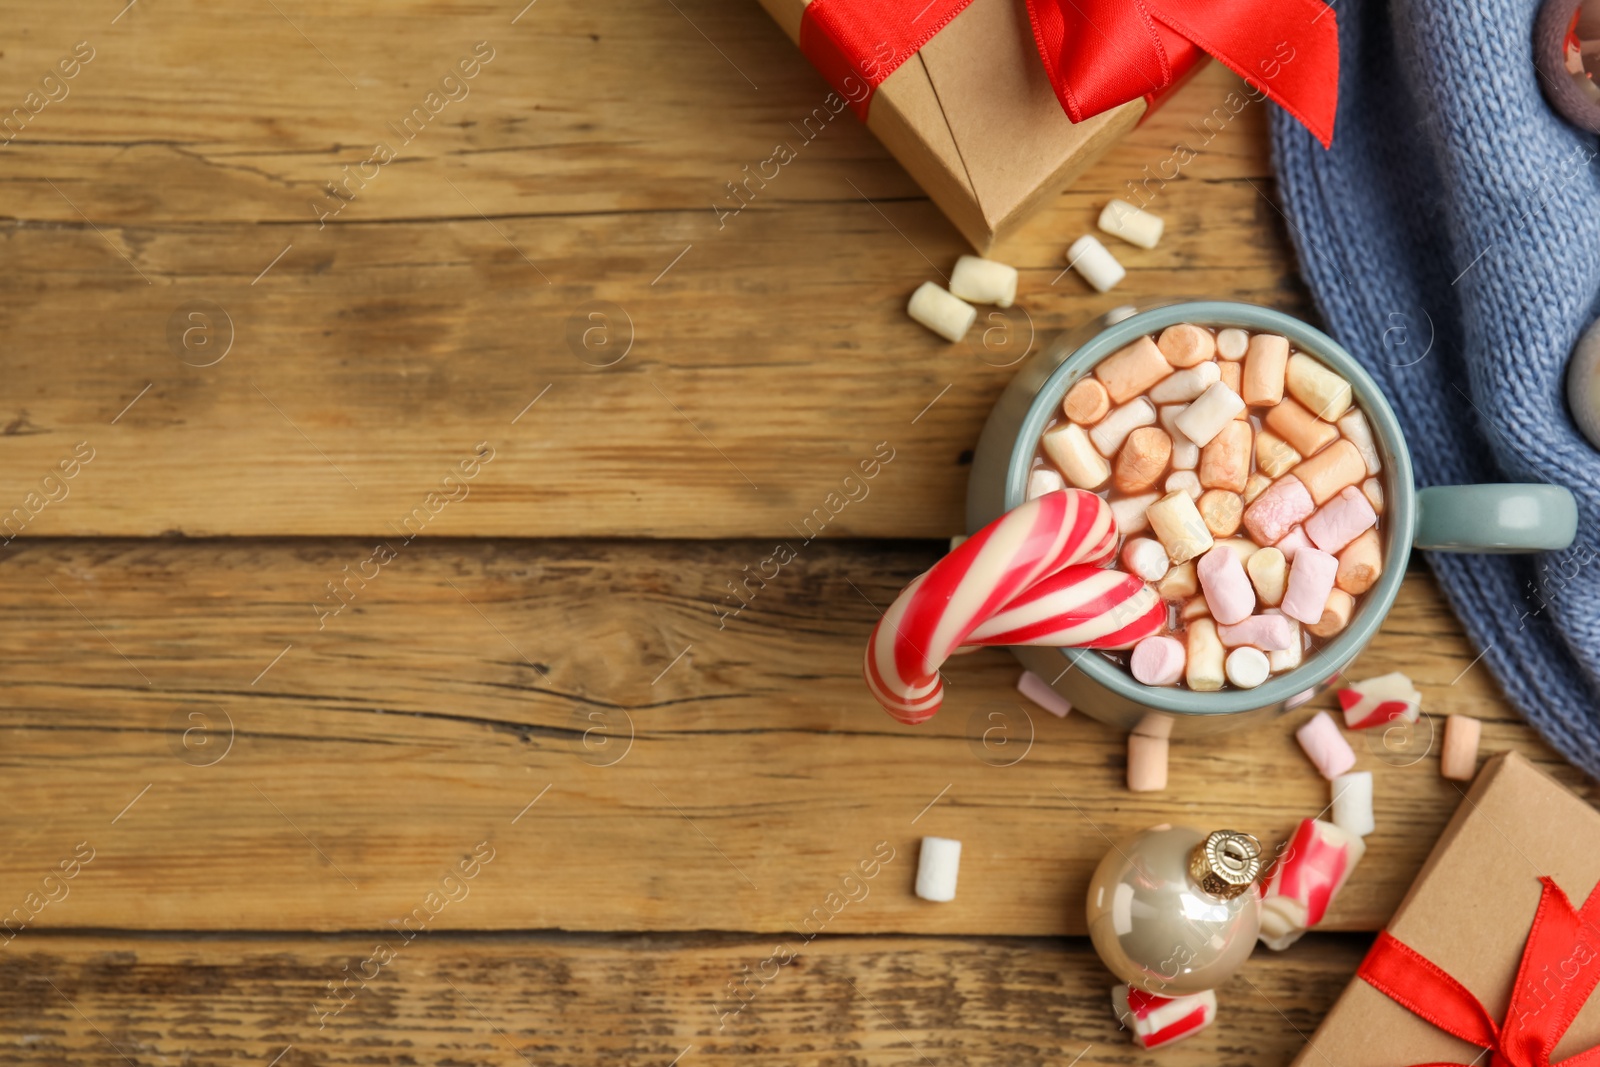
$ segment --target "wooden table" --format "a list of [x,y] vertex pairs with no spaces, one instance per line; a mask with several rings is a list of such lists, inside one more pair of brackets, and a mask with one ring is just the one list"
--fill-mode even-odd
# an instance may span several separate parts
[[[1013,661],[989,651],[959,662],[945,713],[915,730],[884,717],[858,681],[860,649],[881,607],[958,532],[965,477],[980,422],[1030,342],[1129,299],[1218,294],[1312,314],[1292,266],[1267,160],[1263,107],[1244,111],[1155,200],[1170,236],[1150,253],[1119,246],[1129,279],[1106,297],[1061,274],[1063,248],[1127,182],[1162,161],[1236,83],[1211,68],[1059,199],[1004,254],[1023,271],[1021,315],[947,346],[905,320],[904,298],[964,250],[957,234],[854,119],[833,122],[737,215],[720,213],[727,190],[825,96],[825,85],[755,4],[676,0],[482,4],[98,3],[5,6],[4,107],[42,105],[5,147],[3,568],[0,904],[12,917],[0,955],[0,1058],[9,1063],[1061,1063],[1153,1063],[1116,1030],[1079,901],[1107,840],[1163,820],[1246,827],[1273,839],[1327,802],[1284,722],[1176,750],[1167,793],[1125,793],[1123,738],[1080,714],[1061,720],[1017,703]],[[1160,1062],[1282,1064],[1300,1047],[1405,889],[1460,795],[1425,758],[1373,748],[1361,761],[1377,773],[1378,832],[1323,932],[1278,955],[1261,952],[1222,993],[1222,1022]],[[1406,669],[1431,712],[1482,717],[1486,751],[1515,748],[1586,789],[1511,713],[1420,568],[1357,674]],[[930,906],[909,892],[921,834],[965,841],[959,900]],[[810,541],[801,525],[875,449],[893,459]],[[730,591],[782,542],[798,554],[741,609]],[[75,78],[41,82],[78,42]],[[992,712],[1007,723],[1009,748],[983,743]]]

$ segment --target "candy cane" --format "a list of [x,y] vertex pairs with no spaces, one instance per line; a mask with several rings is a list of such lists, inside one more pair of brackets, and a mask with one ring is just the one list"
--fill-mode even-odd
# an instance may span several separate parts
[[865,654],[864,673],[869,689],[892,716],[909,724],[924,722],[937,711],[943,699],[939,667],[988,620],[1042,580],[1075,565],[1105,562],[1114,553],[1119,537],[1108,503],[1094,494],[1073,488],[1048,493],[1018,506],[978,532],[905,588],[875,627]]
[[1129,573],[1088,565],[1068,567],[1019,594],[989,619],[979,624],[967,638],[967,645],[999,646],[1022,645],[1110,649],[1126,649],[1145,637],[1161,632],[1167,621],[1167,607],[1157,592],[1143,580]]

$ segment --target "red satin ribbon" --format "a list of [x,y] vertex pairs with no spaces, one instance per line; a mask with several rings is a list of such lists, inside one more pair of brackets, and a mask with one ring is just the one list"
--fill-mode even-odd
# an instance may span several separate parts
[[[1142,96],[1157,94],[1173,82],[1172,52],[1191,43],[1218,59],[1287,110],[1326,146],[1331,143],[1337,99],[1338,46],[1335,14],[1322,0],[1026,0],[1036,41],[1049,81],[1068,116],[1076,123]],[[875,88],[964,9],[971,0],[811,0],[803,14],[799,44],[805,54],[864,121]]]
[[[1380,933],[1357,975],[1407,1009],[1453,1036],[1491,1051],[1490,1067],[1549,1067],[1551,1054],[1600,979],[1600,887],[1594,889],[1580,911],[1574,910],[1566,894],[1550,878],[1541,878],[1544,890],[1528,937],[1503,1023],[1497,1024],[1477,997],[1431,961],[1386,932]],[[1600,1064],[1599,1045],[1561,1061],[1561,1067],[1595,1067]],[[1428,1064],[1420,1067],[1458,1067],[1450,1064]]]

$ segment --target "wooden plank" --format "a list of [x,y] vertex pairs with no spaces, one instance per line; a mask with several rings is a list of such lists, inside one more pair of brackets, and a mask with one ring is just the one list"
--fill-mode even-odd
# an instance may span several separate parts
[[[8,1063],[108,1065],[180,1062],[310,1064],[484,1063],[653,1064],[822,1062],[1129,1065],[1284,1064],[1293,1057],[1355,970],[1365,946],[1357,938],[1311,937],[1284,953],[1259,953],[1220,991],[1217,1024],[1159,1052],[1143,1053],[1116,1024],[1106,993],[1113,981],[1084,941],[851,937],[815,940],[675,935],[640,937],[497,936],[464,938],[434,933],[388,943],[393,959],[380,968],[373,938],[151,939],[110,936],[43,938],[0,955],[0,986],[11,1009],[0,1023],[0,1046]],[[327,988],[347,978],[339,1013]]]
[[[1049,935],[1080,933],[1086,880],[1112,839],[1163,821],[1244,828],[1274,841],[1327,804],[1327,787],[1298,752],[1290,731],[1309,711],[1223,737],[1175,745],[1168,793],[1125,793],[1123,736],[1077,713],[1061,721],[1015,699],[1016,664],[998,651],[954,663],[947,709],[923,728],[896,725],[869,699],[859,678],[861,649],[880,606],[938,554],[935,544],[810,544],[736,616],[718,619],[726,584],[772,553],[768,542],[680,543],[416,541],[379,567],[370,542],[17,542],[10,550],[0,622],[0,804],[9,816],[0,875],[0,914],[21,906],[81,841],[96,852],[63,902],[35,907],[34,928],[373,930],[412,911],[448,870],[485,840],[499,853],[467,906],[446,910],[438,925],[456,929],[717,929],[788,932],[880,847],[894,852],[869,907],[846,909],[828,931]],[[1590,797],[1593,791],[1507,710],[1427,577],[1416,573],[1356,676],[1402,668],[1420,683],[1430,716],[1464,712],[1484,719],[1484,753],[1517,748]],[[1333,907],[1332,928],[1375,930],[1395,906],[1461,795],[1424,755],[1384,751],[1380,736],[1355,739],[1376,779],[1378,825],[1361,868]],[[931,907],[910,895],[918,838],[929,833],[966,841],[958,904]],[[314,603],[346,567],[378,573],[321,631]]]
[[[1305,311],[1270,195],[1262,105],[1247,107],[1177,171],[1173,143],[1202,143],[1202,124],[1239,84],[1219,66],[1208,70],[1086,176],[1004,254],[1023,269],[1023,306],[950,346],[905,319],[906,296],[965,251],[957,235],[853,117],[833,119],[734,217],[713,206],[813,113],[827,89],[757,4],[592,4],[543,0],[513,26],[503,9],[361,3],[326,12],[290,3],[217,19],[199,5],[135,6],[114,26],[92,5],[7,8],[21,33],[2,99],[19,98],[62,51],[87,34],[97,55],[7,148],[11,223],[0,279],[17,296],[0,313],[8,350],[0,448],[0,535],[382,535],[413,512],[479,441],[496,449],[493,465],[429,535],[786,536],[884,441],[897,457],[867,502],[830,523],[828,536],[945,536],[959,530],[968,451],[1020,352],[1117,304],[1180,295],[1223,295]],[[1179,175],[1147,186],[1171,236],[1156,251],[1118,248],[1131,276],[1114,294],[1098,295],[1062,270],[1064,246],[1091,226],[1101,203],[1154,172]],[[498,50],[465,99],[450,104],[325,225],[310,206],[481,39]],[[39,484],[82,441],[97,458],[53,503]]]

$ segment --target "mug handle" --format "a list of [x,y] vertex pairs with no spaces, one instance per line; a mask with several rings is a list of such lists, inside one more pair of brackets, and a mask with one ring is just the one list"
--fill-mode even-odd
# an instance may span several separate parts
[[1415,548],[1439,551],[1481,553],[1515,553],[1565,549],[1574,542],[1577,530],[1577,506],[1571,491],[1562,486],[1532,483],[1426,487],[1416,492],[1417,516],[1413,541]]

